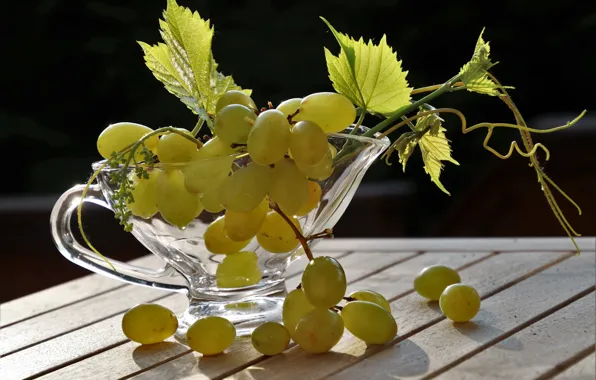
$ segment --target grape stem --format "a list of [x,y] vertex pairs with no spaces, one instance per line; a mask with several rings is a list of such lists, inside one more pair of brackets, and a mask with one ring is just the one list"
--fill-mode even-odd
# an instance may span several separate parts
[[270,205],[271,209],[277,212],[289,225],[292,229],[303,248],[307,257],[310,261],[315,260],[306,238],[304,236],[289,218],[279,207],[276,203],[270,200]]
[[[439,84],[437,85],[427,86],[419,88],[412,90],[411,95],[415,95],[420,93],[429,92],[439,89],[442,85],[443,84]],[[460,81],[453,84],[454,89],[458,87],[465,87],[465,83]]]
[[199,118],[199,119],[195,126],[191,132],[192,136],[196,137],[201,129],[204,123],[204,120],[201,118]]
[[323,238],[327,237],[332,238],[334,237],[333,232],[333,230],[329,228],[327,228],[322,232],[313,234],[306,237],[304,238],[308,241],[316,239]]
[[295,112],[287,116],[288,121],[290,125],[293,125],[297,123],[294,120],[293,122],[293,117],[294,117],[299,113],[300,109],[299,107]]
[[344,300],[349,302],[354,301],[358,300],[357,299],[352,297],[343,297]]

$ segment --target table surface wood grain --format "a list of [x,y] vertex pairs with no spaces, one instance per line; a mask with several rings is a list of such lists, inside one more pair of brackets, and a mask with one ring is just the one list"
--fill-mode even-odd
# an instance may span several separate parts
[[[368,346],[347,332],[331,352],[320,355],[308,354],[292,343],[283,354],[271,357],[263,356],[253,349],[249,339],[239,339],[222,356],[204,357],[171,338],[160,344],[143,346],[127,340],[119,328],[123,313],[135,304],[149,302],[161,304],[180,314],[186,306],[186,298],[181,295],[123,283],[94,274],[0,305],[0,380],[37,378],[66,380],[107,379],[369,379],[558,379],[595,380],[595,327],[596,237],[585,237],[578,240],[583,253],[577,256],[567,238],[490,239],[332,239],[323,241],[315,247],[315,255],[333,255],[344,267],[348,280],[348,292],[358,289],[371,289],[382,293],[389,301],[399,327],[398,335],[389,344]],[[458,269],[463,281],[475,287],[482,297],[481,310],[471,322],[455,324],[443,317],[436,303],[425,301],[412,290],[413,278],[423,267],[441,263]],[[289,289],[298,285],[306,260],[301,258],[288,269],[287,285]],[[161,261],[152,255],[135,260],[135,264],[158,267]]]

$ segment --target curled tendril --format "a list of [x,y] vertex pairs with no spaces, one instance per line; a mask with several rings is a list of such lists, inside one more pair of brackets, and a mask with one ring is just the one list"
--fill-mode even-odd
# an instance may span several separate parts
[[[486,72],[496,85],[499,91],[499,97],[513,113],[517,124],[505,123],[494,123],[484,122],[468,127],[465,116],[458,110],[450,108],[434,109],[419,113],[409,118],[405,118],[399,123],[384,131],[378,138],[382,138],[417,119],[433,114],[448,113],[456,114],[460,118],[462,127],[462,133],[466,134],[480,128],[487,128],[487,134],[483,142],[483,148],[501,159],[509,159],[515,151],[521,156],[530,159],[530,166],[535,169],[542,190],[553,213],[579,253],[580,250],[573,236],[581,236],[573,228],[565,217],[554,197],[549,185],[557,191],[575,207],[581,216],[582,212],[578,204],[570,197],[548,176],[544,172],[539,163],[537,153],[540,148],[546,154],[545,161],[550,160],[550,151],[542,143],[533,143],[531,133],[543,134],[555,132],[572,127],[585,115],[586,110],[582,111],[576,118],[561,126],[547,129],[539,129],[529,128],[506,90],[491,73]],[[488,144],[495,128],[510,128],[517,129],[520,133],[525,150],[525,152],[516,141],[512,141],[507,154],[501,154]],[[390,166],[389,159],[394,152],[406,139],[408,133],[403,133],[389,148],[382,156]],[[423,134],[427,130],[418,132]]]

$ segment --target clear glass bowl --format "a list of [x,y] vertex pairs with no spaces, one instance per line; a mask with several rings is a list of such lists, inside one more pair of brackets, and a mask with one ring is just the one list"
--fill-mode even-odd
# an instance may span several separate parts
[[[189,298],[189,307],[179,319],[178,339],[183,340],[187,328],[199,318],[209,315],[217,315],[225,317],[236,324],[238,335],[250,334],[254,328],[265,321],[281,321],[281,305],[286,294],[285,283],[285,271],[290,264],[304,253],[300,246],[290,252],[282,254],[271,253],[261,248],[255,237],[243,251],[255,251],[258,256],[258,265],[262,275],[261,281],[253,285],[240,288],[219,288],[214,275],[218,265],[226,256],[221,254],[213,254],[206,249],[203,239],[203,234],[210,223],[225,213],[214,214],[204,211],[185,228],[181,229],[166,222],[159,213],[148,219],[131,216],[133,227],[132,233],[139,242],[164,261],[164,267],[158,269],[140,268],[110,259],[116,272],[102,259],[75,240],[70,229],[70,220],[80,201],[85,185],[77,185],[65,192],[55,204],[50,219],[53,238],[58,250],[69,260],[92,271],[131,283],[186,293]],[[376,139],[349,134],[351,127],[341,133],[328,135],[328,142],[338,150],[333,163],[333,172],[329,178],[318,182],[323,190],[320,204],[307,215],[298,219],[305,236],[334,227],[349,204],[367,169],[389,145],[388,138]],[[117,186],[109,182],[112,168],[106,167],[100,173],[95,184],[91,185],[83,202],[91,202],[112,210],[112,196]],[[234,156],[234,171],[251,163],[248,155]],[[179,167],[185,164],[155,164],[160,168]],[[99,169],[103,161],[92,164],[94,170]],[[312,248],[318,241],[314,240],[308,243]],[[365,126],[359,128],[362,133],[368,130]]]

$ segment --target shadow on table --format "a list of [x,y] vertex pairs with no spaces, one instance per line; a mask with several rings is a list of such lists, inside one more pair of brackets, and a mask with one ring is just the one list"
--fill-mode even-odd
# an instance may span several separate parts
[[436,313],[442,315],[442,310],[441,312],[440,306],[438,301],[432,301],[432,300],[426,302],[427,307]]
[[[418,345],[409,339],[405,339],[397,344],[386,348],[380,351],[379,346],[371,346],[367,351],[371,354],[376,353],[376,360],[381,360],[384,362],[391,363],[390,368],[388,373],[375,373],[375,378],[385,378],[398,379],[410,377],[414,377],[426,374],[429,368],[429,358],[426,352]],[[371,364],[371,371],[375,371],[375,368],[380,366]],[[388,370],[382,367],[383,372]],[[363,363],[366,365],[366,359]]]
[[[145,369],[163,361],[169,360],[159,366],[159,378],[163,380],[180,376],[187,374],[191,374],[193,368],[196,364],[197,360],[194,355],[190,354],[189,348],[177,342],[163,342],[155,344],[140,346],[133,351],[132,356],[134,361],[140,369]],[[147,378],[153,378],[157,373],[149,371],[138,374],[138,379]],[[170,359],[179,355],[183,355],[173,360]]]
[[[311,359],[320,363],[337,362],[343,362],[348,363],[352,361],[353,355],[346,354],[332,351],[322,354],[309,354],[303,351],[299,353],[292,351],[291,351],[272,357],[256,363],[246,369],[245,373],[235,374],[235,379],[240,380],[252,380],[278,378],[272,374],[279,368],[284,368],[290,371],[297,365],[296,355],[305,355],[306,357]],[[269,362],[276,363],[275,370],[267,367]],[[312,370],[316,372],[316,368]],[[304,375],[306,379],[308,376]]]
[[[461,323],[453,323],[453,327],[459,331],[463,335],[482,344],[495,338],[503,335],[506,332],[502,330],[489,325],[487,321],[481,320],[477,322],[473,321]],[[494,345],[494,347],[507,350],[518,351],[523,350],[524,346],[520,340],[514,336],[510,336]],[[484,310],[483,314],[487,314],[488,312]]]

